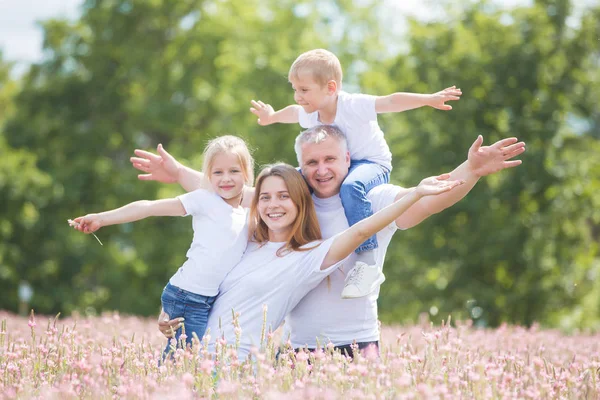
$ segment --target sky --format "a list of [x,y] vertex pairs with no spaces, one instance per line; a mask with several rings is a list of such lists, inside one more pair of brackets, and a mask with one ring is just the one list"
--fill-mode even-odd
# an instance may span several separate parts
[[[0,49],[3,54],[3,59],[15,62],[17,69],[22,69],[31,63],[40,61],[42,56],[42,45],[43,35],[42,30],[37,23],[50,18],[60,18],[77,19],[83,0],[0,0]],[[390,14],[402,21],[403,16],[410,15],[425,19],[434,15],[439,7],[439,0],[385,0],[390,9]],[[498,2],[506,7],[531,4],[532,0],[499,0]],[[589,4],[599,0],[577,0],[573,2],[579,6]]]

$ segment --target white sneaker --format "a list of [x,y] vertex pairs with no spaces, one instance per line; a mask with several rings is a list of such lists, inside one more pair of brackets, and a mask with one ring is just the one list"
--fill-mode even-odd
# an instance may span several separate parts
[[345,284],[341,297],[344,299],[358,298],[366,296],[376,290],[378,286],[382,284],[385,280],[385,276],[376,265],[368,265],[362,261],[357,261],[346,277]]

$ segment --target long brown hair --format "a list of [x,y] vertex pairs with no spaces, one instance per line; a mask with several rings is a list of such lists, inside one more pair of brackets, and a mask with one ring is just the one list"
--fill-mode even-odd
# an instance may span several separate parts
[[282,256],[292,251],[303,251],[312,249],[310,248],[300,248],[308,243],[322,239],[320,228],[317,218],[315,208],[307,185],[304,179],[298,171],[290,165],[283,163],[276,163],[265,167],[260,173],[256,181],[255,192],[250,211],[250,224],[251,240],[260,244],[266,244],[269,240],[269,230],[266,224],[260,217],[258,210],[258,203],[262,185],[265,179],[272,176],[280,177],[285,182],[290,198],[296,207],[298,213],[292,227],[290,235],[285,244],[278,250],[277,255]]

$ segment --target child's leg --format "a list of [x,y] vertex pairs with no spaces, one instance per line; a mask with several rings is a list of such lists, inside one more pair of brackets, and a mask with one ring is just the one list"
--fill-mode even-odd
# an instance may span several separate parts
[[[384,167],[378,164],[364,160],[353,160],[348,174],[341,186],[340,195],[344,209],[349,225],[351,226],[373,214],[371,203],[367,197],[367,193],[376,186],[389,182],[389,171]],[[356,253],[361,253],[367,251],[376,249],[378,246],[376,236],[372,236],[356,249]],[[367,264],[373,264],[374,262]]]
[[[168,283],[163,292],[161,299],[163,310],[169,315],[171,319],[182,317],[184,318],[183,328],[180,328],[175,331],[175,338],[177,341],[177,348],[181,347],[180,341],[185,328],[185,346],[188,347],[192,345],[193,333],[201,341],[207,326],[209,312],[215,300],[216,296],[205,296],[187,291],[179,288]],[[163,358],[167,356],[172,349],[169,341],[163,353]]]
[[[367,196],[368,192],[376,186],[389,182],[389,171],[380,165],[369,161],[359,160],[361,161],[352,161],[349,173],[341,186],[340,195],[348,222],[351,226],[363,219],[373,215],[371,203]],[[344,288],[342,292],[342,298],[356,298],[366,296],[374,291],[385,279],[380,267],[376,264],[375,250],[378,246],[375,234],[356,249],[357,256],[356,263],[353,269],[348,272]]]

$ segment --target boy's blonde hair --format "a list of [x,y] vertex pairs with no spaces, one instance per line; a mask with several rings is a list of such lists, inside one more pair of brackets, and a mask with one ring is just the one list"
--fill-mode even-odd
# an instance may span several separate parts
[[343,75],[341,65],[339,59],[330,51],[323,49],[314,49],[306,52],[300,55],[294,62],[290,68],[288,75],[288,80],[298,79],[301,74],[309,73],[316,82],[322,86],[326,85],[330,80],[334,80],[337,84],[339,90],[341,87]]
[[212,139],[207,145],[203,153],[203,169],[205,180],[210,181],[210,173],[216,155],[224,153],[230,153],[236,155],[240,164],[246,185],[251,186],[253,185],[254,177],[254,161],[244,140],[238,137],[231,135],[226,135]]

